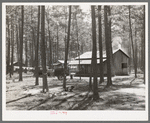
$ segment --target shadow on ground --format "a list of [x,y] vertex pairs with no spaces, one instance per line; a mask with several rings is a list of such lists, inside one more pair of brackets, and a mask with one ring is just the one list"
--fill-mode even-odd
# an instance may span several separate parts
[[[134,80],[134,78],[118,78],[113,80],[113,85],[107,88],[105,88],[106,84],[106,81],[102,83],[98,86],[99,97],[100,97],[98,100],[94,101],[92,97],[92,93],[87,91],[89,91],[89,86],[87,81],[83,80],[78,80],[74,79],[72,80],[67,80],[66,86],[74,86],[73,92],[63,92],[63,90],[62,85],[63,85],[62,81],[57,80],[53,78],[53,81],[48,81],[48,84],[50,92],[48,95],[46,94],[39,93],[29,97],[23,98],[19,98],[15,100],[11,101],[7,104],[7,108],[12,107],[10,106],[14,107],[10,109],[15,110],[13,109],[22,110],[145,110],[145,96],[136,94],[133,90],[136,89],[136,90],[140,89],[140,90],[145,88],[144,86],[140,86],[143,80],[140,78]],[[38,89],[42,90],[42,86],[37,86],[30,84],[20,87],[24,90],[28,89],[32,90],[33,89]],[[128,92],[128,90],[132,90],[134,92]]]

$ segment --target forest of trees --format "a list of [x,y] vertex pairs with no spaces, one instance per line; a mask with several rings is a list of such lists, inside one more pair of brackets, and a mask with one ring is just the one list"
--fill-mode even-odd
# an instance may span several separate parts
[[[100,81],[103,82],[103,64],[100,65],[101,72],[98,76],[97,69],[97,50],[101,51],[100,52],[100,61],[103,61],[103,52],[106,51],[107,59],[107,86],[112,85],[111,77],[113,73],[110,69],[113,67],[112,62],[112,50],[118,48],[119,45],[129,54],[130,58],[130,71],[134,70],[136,79],[137,69],[141,69],[145,73],[145,5],[130,5],[114,6],[116,5],[106,6],[100,5],[96,6],[92,5],[88,12],[83,11],[81,7],[77,5],[67,6],[53,6],[29,6],[25,5],[19,6],[12,6],[8,5],[10,6],[6,6],[6,73],[12,75],[13,75],[13,62],[19,62],[20,69],[19,74],[19,81],[22,81],[22,64],[25,64],[26,67],[35,67],[37,72],[39,66],[42,66],[43,70],[43,92],[48,90],[47,84],[46,67],[52,68],[52,64],[60,60],[65,60],[65,69],[67,69],[67,61],[72,59],[87,51],[92,51],[92,63],[91,68],[94,73],[93,80],[93,87],[94,99],[98,98],[97,81],[97,77],[101,76],[100,77]],[[64,77],[63,86],[65,89],[66,85],[66,77]],[[38,85],[38,75],[36,72],[36,80],[35,84]],[[90,83],[89,83],[91,88],[91,81]]]

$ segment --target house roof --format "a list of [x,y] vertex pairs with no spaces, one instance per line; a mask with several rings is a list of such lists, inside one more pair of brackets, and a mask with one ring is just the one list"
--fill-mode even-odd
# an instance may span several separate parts
[[113,54],[117,52],[118,51],[120,51],[129,58],[130,56],[122,49],[116,49],[118,50],[114,50],[113,53]]
[[[64,60],[59,60],[55,63],[52,64],[56,66],[58,66],[56,65],[64,64]],[[70,61],[67,61],[68,64]]]
[[[79,58],[81,59],[80,62],[80,64],[91,64],[91,62],[90,58],[92,58],[92,51],[88,51],[90,52],[85,52],[84,54],[80,55],[80,57],[76,57],[75,60],[70,62],[69,65],[74,65],[79,64]],[[124,54],[129,58],[129,55],[126,53],[124,53],[126,52],[121,49],[115,49],[117,50],[113,50],[113,54],[114,54],[119,51],[120,51]],[[103,62],[106,61],[106,52],[104,52],[103,54],[104,60],[103,58]],[[99,58],[99,51],[97,51],[97,58]],[[97,63],[100,63],[100,59],[97,59]],[[89,58],[89,60],[83,60],[86,59]]]
[[[76,60],[79,59],[83,59],[92,58],[92,51],[90,51],[83,53],[83,54],[75,58]],[[99,51],[97,51],[97,58],[99,58]],[[104,58],[104,53],[103,56]]]
[[[91,60],[80,60],[80,64],[91,64]],[[79,64],[79,60],[75,60],[73,61],[72,61],[68,64],[70,65],[74,65]],[[100,63],[100,59],[97,59],[97,63]],[[106,59],[103,59],[104,62]]]
[[[82,59],[92,58],[92,51],[87,51],[89,52],[86,52],[81,55],[79,56],[81,57],[77,57],[74,59],[78,60],[79,58]],[[113,50],[113,54],[120,50],[120,51],[126,55],[128,58],[129,56],[123,49],[119,48],[120,49]],[[103,52],[103,56],[105,59],[106,55],[106,52]],[[99,58],[99,51],[97,51],[97,58]]]
[[[19,66],[19,62],[13,62],[14,67],[15,66]],[[25,66],[25,63],[22,63],[22,66]],[[10,64],[11,66],[11,61]]]

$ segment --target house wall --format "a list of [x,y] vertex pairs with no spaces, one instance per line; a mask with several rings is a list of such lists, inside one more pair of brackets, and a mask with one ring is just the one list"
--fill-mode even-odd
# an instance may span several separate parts
[[[113,60],[114,66],[112,66],[112,74],[115,75],[128,75],[129,68],[128,67],[129,63],[129,59],[125,54],[120,51],[116,52],[114,55],[113,53],[113,58],[114,62]],[[107,61],[105,61],[104,64],[104,74],[107,74]],[[127,64],[127,68],[123,68],[122,65],[123,63]]]
[[[113,60],[114,66],[112,67],[112,71],[113,75],[127,75],[129,70],[128,67],[129,69],[128,64],[129,66],[129,59],[123,52],[119,50],[119,51],[113,54],[113,58],[114,62]],[[80,71],[81,70],[80,74],[82,74],[86,76],[86,75],[90,75],[90,66],[92,65],[88,64],[82,65],[84,64],[80,65],[81,67]],[[103,62],[103,65],[104,75],[107,75],[107,60]],[[100,64],[97,65],[98,73],[99,75],[100,73]],[[123,63],[127,64],[127,68],[122,68],[122,63]]]
[[[112,66],[112,75],[128,75],[129,73],[129,58],[123,53],[121,52],[123,51],[120,51],[116,52],[114,55],[113,53],[113,58],[114,62],[113,60],[114,66]],[[107,61],[108,60],[104,61],[103,65],[103,69],[104,75],[107,75]],[[122,63],[127,63],[127,68],[122,68]],[[98,75],[100,72],[100,64],[97,65],[98,71]],[[90,65],[89,66],[90,68]]]
[[59,68],[63,68],[63,64],[58,64],[60,65],[54,65],[53,68],[55,69]]
[[[91,67],[91,65],[89,64],[84,64],[79,66],[81,66],[80,69],[81,67],[80,71],[82,71],[79,73],[83,74],[90,75]],[[98,74],[100,74],[100,64],[97,65]],[[92,72],[93,74],[93,71]]]
[[[120,51],[116,52],[113,56],[114,62],[114,68],[113,69],[115,73],[115,75],[127,75],[128,73],[128,72],[129,58],[123,53]],[[123,63],[127,64],[127,68],[123,68]]]
[[74,73],[79,72],[79,65],[69,65],[69,71],[70,73]]

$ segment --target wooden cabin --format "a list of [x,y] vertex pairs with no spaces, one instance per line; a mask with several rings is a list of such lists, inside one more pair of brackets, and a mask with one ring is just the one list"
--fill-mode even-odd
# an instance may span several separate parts
[[[90,74],[90,68],[91,64],[92,52],[90,51],[91,52],[86,52],[78,57],[77,56],[73,62],[72,60],[69,64],[70,70],[70,72],[77,73],[74,75],[79,76],[89,76]],[[122,49],[118,49],[113,51],[113,60],[112,75],[128,75],[129,71],[129,57]],[[103,57],[104,75],[107,75],[107,63],[106,54],[104,51]],[[100,74],[100,66],[99,51],[97,51],[97,62],[98,74]]]
[[[19,62],[13,62],[13,70],[15,71],[19,70]],[[22,67],[24,70],[25,64],[25,63],[22,63]],[[11,63],[10,62],[10,64],[11,64]]]

